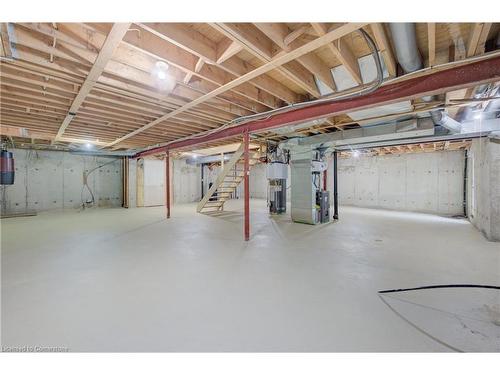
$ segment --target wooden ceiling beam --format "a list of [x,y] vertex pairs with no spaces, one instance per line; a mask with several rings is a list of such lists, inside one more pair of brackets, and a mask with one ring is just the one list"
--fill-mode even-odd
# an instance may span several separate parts
[[[171,24],[166,28],[160,27],[151,28],[149,23],[140,25],[146,32],[150,31],[155,37],[160,38],[181,48],[190,54],[195,55],[197,59],[201,58],[206,62],[205,67],[201,70],[199,75],[201,78],[221,74],[220,70],[238,77],[255,68],[234,55],[230,57],[228,56],[222,63],[217,63],[217,51],[218,45],[207,38],[202,34],[194,30],[187,30]],[[267,76],[262,76],[250,81],[245,87],[250,84],[266,92],[259,95],[263,98],[265,94],[269,94],[286,102],[291,103],[300,101],[300,97],[295,93],[284,85],[277,81]],[[226,82],[234,78],[232,76],[225,79]],[[278,106],[275,102],[270,108],[275,108]],[[176,28],[175,32],[170,31],[169,28]],[[207,51],[215,51],[215,60],[213,53]],[[219,80],[217,84],[225,84]]]
[[337,92],[337,89],[331,70],[314,52],[298,57],[297,61],[313,74],[332,90]]
[[238,43],[228,38],[224,38],[222,41],[217,44],[216,49],[216,64],[221,64],[230,58],[234,56],[243,50],[243,47]]
[[[122,67],[114,69],[114,72],[118,72],[119,70],[122,75],[127,76],[139,82],[139,81],[143,81],[143,82],[151,79],[149,74],[143,72],[127,66],[122,66]],[[113,65],[115,66],[118,64],[115,62],[110,60],[109,65]],[[224,111],[226,107],[222,107],[222,109],[214,109],[214,111]],[[186,102],[180,102],[176,104],[182,105]],[[237,112],[236,115],[241,115],[241,112]],[[152,87],[153,83],[151,82],[146,82],[149,83]],[[14,68],[19,69],[19,68],[15,66],[11,66]]]
[[0,44],[1,48],[0,55],[1,56],[9,58],[14,58],[8,29],[9,25],[6,23],[0,23]]
[[[472,26],[471,30],[467,44],[466,51],[466,57],[470,57],[483,54],[485,50],[485,45],[492,23],[477,23]],[[465,99],[470,98],[474,95],[475,87],[449,92],[446,96],[447,100],[451,98],[458,99]],[[458,118],[463,111],[463,108],[454,108],[449,111],[451,116]]]
[[[211,25],[219,31],[236,42],[241,44],[243,48],[265,63],[270,61],[273,57],[273,49],[271,40],[261,32],[261,36],[256,35],[252,30],[259,30],[255,27],[251,29],[251,25],[246,24],[226,23],[216,23]],[[276,67],[277,72],[278,71],[315,98],[321,96],[314,80],[313,73],[301,71],[292,65]]]
[[380,23],[376,23],[369,25],[374,35],[375,41],[378,47],[381,52],[390,77],[395,77],[397,72],[396,66],[397,66],[395,57],[388,38],[384,28],[384,25]]
[[169,118],[174,117],[203,102],[232,89],[232,88],[279,67],[301,56],[311,52],[325,45],[366,25],[362,23],[349,23],[338,27],[322,36],[294,50],[273,59],[269,62],[240,77],[237,78],[223,86],[208,93],[178,109],[167,114],[161,117],[141,128],[124,136],[117,139],[107,146],[112,146],[121,142],[139,133],[148,129]]
[[290,33],[286,35],[283,42],[284,42],[285,47],[287,47],[293,42],[304,34],[306,34],[311,27],[308,25],[303,25],[301,26],[295,30],[291,31]]
[[[285,43],[285,39],[290,33],[288,26],[284,23],[254,23],[253,25],[258,29],[273,42],[282,50],[289,50],[289,46]],[[274,54],[272,48],[271,53],[270,59]]]
[[[285,43],[285,39],[290,33],[289,28],[283,23],[255,23],[254,25],[268,37],[284,52],[297,48],[303,44],[291,41],[287,44]],[[336,90],[336,86],[331,72],[328,66],[314,53],[310,53],[300,57],[296,60],[311,73],[316,76],[335,92]],[[316,84],[311,76],[307,74],[300,74],[296,68],[291,67],[289,62],[287,66],[289,73],[292,73],[296,77],[300,78],[301,82],[307,82],[309,87],[313,86],[317,89]]]
[[[14,126],[2,125],[0,134],[15,137],[28,138],[51,141],[54,139],[55,133],[31,130],[23,127]],[[85,139],[74,138],[70,137],[63,137],[59,140],[63,142],[74,143],[86,143],[89,141]],[[106,142],[93,142],[99,145],[104,145]]]
[[68,114],[61,125],[55,139],[56,142],[64,133],[69,124],[90,91],[104,70],[108,62],[112,57],[115,50],[117,48],[130,26],[130,23],[117,23],[114,24],[103,45],[87,77],[81,87],[69,110]]
[[436,61],[436,24],[434,23],[429,23],[427,24],[428,46],[428,53],[429,57],[428,62],[428,66],[431,67],[435,65]]
[[484,23],[476,23],[472,28],[472,30],[469,36],[469,39],[467,43],[466,53],[466,57],[470,57],[475,55],[477,50],[479,46],[479,41],[483,27]]
[[485,23],[483,26],[481,34],[479,38],[479,41],[478,46],[476,49],[476,55],[484,54],[485,52],[485,45],[489,35],[490,30],[493,24],[491,23]]
[[[176,78],[178,84],[184,84],[183,80],[189,78],[191,87],[194,84],[191,78],[195,76],[206,82],[220,86],[233,78],[226,73],[202,68],[200,72],[196,72],[196,64],[200,58],[159,37],[134,24],[134,28],[137,32],[129,33],[124,37],[124,41],[115,54],[115,58],[120,57],[120,60],[134,62],[145,57],[151,59],[153,65],[158,60],[166,61],[170,66],[169,70],[170,74],[181,71],[183,75]],[[250,101],[247,107],[257,106],[260,104],[264,105],[268,108],[275,108],[277,105],[277,99],[273,96],[266,93],[259,93],[258,89],[248,84],[240,86],[233,91]],[[89,26],[94,33],[93,38],[96,39],[105,34],[109,28],[106,24],[92,24]],[[152,70],[152,66],[140,68],[148,72]]]
[[[358,62],[356,58],[351,50],[341,39],[337,39],[336,41],[328,44],[329,49],[334,55],[345,67],[351,75],[354,80],[357,84],[362,84],[362,79],[360,70]],[[320,35],[325,35],[328,31],[326,24],[316,23],[311,23],[313,29]]]

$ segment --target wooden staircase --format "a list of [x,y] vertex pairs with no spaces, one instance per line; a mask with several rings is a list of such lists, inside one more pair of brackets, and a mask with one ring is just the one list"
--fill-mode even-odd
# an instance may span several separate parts
[[[197,212],[207,212],[223,210],[224,203],[230,199],[231,195],[235,192],[237,187],[244,180],[244,144],[242,143],[229,161],[225,162],[223,169],[209,190],[197,205]],[[249,150],[249,166],[250,168],[258,162],[260,155],[260,150]]]

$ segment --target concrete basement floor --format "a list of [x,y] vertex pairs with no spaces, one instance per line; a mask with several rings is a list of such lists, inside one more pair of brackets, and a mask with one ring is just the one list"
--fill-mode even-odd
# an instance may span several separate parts
[[170,221],[163,220],[164,208],[120,209],[99,209],[82,212],[46,212],[34,217],[1,220],[2,248],[2,349],[25,346],[63,347],[71,351],[436,351],[500,351],[500,291],[484,289],[453,289],[410,292],[380,298],[376,291],[389,288],[402,288],[433,284],[470,283],[500,285],[500,244],[487,241],[468,221],[421,214],[341,207],[339,222],[320,226],[310,226],[292,223],[288,216],[269,218],[264,200],[252,200],[252,237],[249,243],[242,241],[242,201],[230,201],[226,212],[218,217],[195,214],[195,204],[175,205]]

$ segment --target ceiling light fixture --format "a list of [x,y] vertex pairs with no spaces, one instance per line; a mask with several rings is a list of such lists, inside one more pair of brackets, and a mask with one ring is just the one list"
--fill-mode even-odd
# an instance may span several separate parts
[[158,79],[163,80],[167,79],[167,72],[169,68],[169,66],[166,62],[162,61],[157,61],[155,64],[154,68],[153,73]]

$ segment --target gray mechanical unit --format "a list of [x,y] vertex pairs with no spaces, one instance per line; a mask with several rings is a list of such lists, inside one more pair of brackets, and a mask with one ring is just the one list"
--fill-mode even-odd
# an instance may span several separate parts
[[269,182],[268,191],[268,200],[269,210],[271,214],[281,214],[286,212],[287,194],[286,195],[289,163],[289,152],[280,148],[276,143],[268,142],[266,150],[266,155],[267,163],[266,176]]
[[267,164],[267,169],[266,174],[269,181],[269,210],[271,214],[281,214],[286,212],[286,183],[288,176],[288,164],[281,162],[272,162]]
[[329,192],[321,190],[321,177],[327,167],[323,153],[309,146],[295,146],[290,150],[291,184],[291,212],[292,220],[296,222],[311,224],[325,223],[329,221]]
[[330,206],[330,195],[328,191],[323,190],[321,191],[317,191],[316,196],[316,204],[319,209],[317,209],[318,215],[317,221],[322,223],[326,223],[330,221],[330,216],[329,212]]

